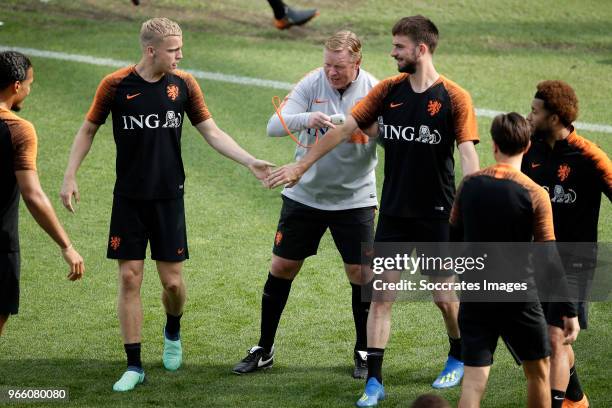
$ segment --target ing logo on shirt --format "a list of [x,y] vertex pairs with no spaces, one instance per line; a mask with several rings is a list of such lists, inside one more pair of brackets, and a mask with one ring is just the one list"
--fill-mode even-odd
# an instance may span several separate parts
[[385,139],[412,142],[416,142],[433,145],[436,145],[440,143],[442,138],[438,130],[434,129],[432,130],[426,125],[421,125],[418,131],[418,135],[415,139],[415,128],[411,126],[397,126],[384,124],[382,117],[379,117],[379,137]]
[[170,100],[175,101],[179,95],[179,90],[178,86],[174,84],[169,84],[171,85],[168,85],[166,90],[167,92],[167,96],[168,96]]
[[427,107],[427,111],[430,115],[431,116],[435,116],[440,110],[442,106],[441,102],[437,100],[430,100],[428,103]]
[[558,177],[561,182],[565,181],[568,177],[571,171],[571,168],[566,164],[561,164],[558,169],[557,174]]

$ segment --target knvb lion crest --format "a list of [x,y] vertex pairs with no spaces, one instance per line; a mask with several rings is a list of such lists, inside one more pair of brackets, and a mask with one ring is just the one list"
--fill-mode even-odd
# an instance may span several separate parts
[[[551,203],[563,203],[567,204],[574,203],[577,198],[577,193],[572,189],[568,189],[566,192],[561,185],[555,185],[553,191],[553,195],[551,198]],[[550,190],[546,185],[544,188],[548,191]]]
[[115,252],[119,247],[121,242],[121,238],[118,236],[114,236],[110,237],[110,246]]
[[179,94],[179,90],[178,86],[174,84],[169,84],[171,85],[168,85],[166,90],[167,92],[167,96],[168,96],[170,100],[174,101],[178,98]]
[[281,244],[283,237],[283,235],[281,231],[277,231],[276,235],[275,236],[275,246],[279,246]]
[[435,116],[440,110],[442,106],[441,102],[437,100],[430,100],[428,103],[427,107],[427,111],[430,115],[431,116]]
[[561,164],[558,169],[557,174],[558,177],[561,182],[565,181],[568,177],[571,171],[571,168],[566,164]]

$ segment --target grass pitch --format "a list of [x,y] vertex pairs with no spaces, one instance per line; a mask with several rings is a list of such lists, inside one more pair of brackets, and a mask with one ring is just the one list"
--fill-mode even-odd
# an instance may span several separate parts
[[[65,280],[65,267],[56,248],[23,209],[21,216],[22,262],[22,302],[19,315],[10,319],[5,336],[0,339],[0,386],[68,388],[71,406],[226,406],[332,407],[353,405],[364,384],[350,378],[353,332],[349,287],[331,239],[326,235],[317,256],[308,260],[295,283],[278,333],[275,367],[267,372],[238,378],[230,373],[231,368],[258,339],[260,294],[266,275],[281,202],[278,191],[265,191],[244,169],[213,152],[190,126],[184,126],[183,153],[187,173],[186,204],[191,259],[184,265],[189,297],[183,323],[185,366],[176,373],[166,373],[161,364],[163,312],[154,264],[147,261],[143,291],[144,312],[143,356],[148,382],[133,392],[119,395],[110,389],[125,367],[115,308],[117,287],[115,263],[104,259],[114,180],[114,145],[109,124],[102,127],[78,175],[82,199],[75,216],[65,213],[57,197],[72,141],[102,76],[114,69],[34,57],[36,82],[21,114],[35,124],[39,135],[39,172],[43,185],[88,267],[84,281],[73,284]],[[610,125],[609,96],[612,92],[612,8],[600,1],[543,1],[527,5],[519,0],[414,2],[387,0],[291,1],[292,5],[319,7],[322,15],[306,26],[280,33],[271,26],[271,12],[264,0],[187,1],[146,1],[136,9],[127,0],[71,1],[4,0],[1,13],[0,44],[27,47],[136,61],[139,57],[137,37],[141,21],[154,15],[174,18],[183,26],[185,49],[181,67],[292,82],[322,63],[322,41],[338,29],[349,28],[361,36],[364,44],[363,67],[381,79],[397,72],[389,55],[391,26],[400,16],[421,13],[433,19],[442,33],[435,59],[437,70],[469,90],[477,107],[527,113],[538,80],[563,79],[575,87],[580,101],[580,121]],[[447,347],[441,316],[432,303],[403,303],[394,307],[393,331],[383,367],[388,398],[383,407],[405,406],[420,393],[431,391],[429,386],[442,366]],[[217,123],[254,155],[280,164],[292,161],[294,145],[290,140],[265,138],[265,125],[273,111],[269,100],[283,91],[200,80],[208,104]],[[609,392],[611,308],[609,303],[592,304],[589,330],[582,333],[575,348],[582,383],[595,407],[612,406]],[[499,346],[483,407],[514,407],[524,405],[524,378],[503,346]],[[492,163],[488,118],[478,118],[482,143],[477,147],[483,167]],[[610,203],[603,199],[599,240],[608,242],[612,239]],[[610,134],[582,131],[583,135],[611,152]],[[440,393],[454,404],[458,401],[459,388]]]

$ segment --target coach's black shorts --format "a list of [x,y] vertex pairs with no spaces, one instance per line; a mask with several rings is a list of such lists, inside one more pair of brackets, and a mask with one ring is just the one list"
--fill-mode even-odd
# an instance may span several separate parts
[[[559,314],[557,308],[551,307],[552,304],[548,302],[542,302],[542,306],[547,323],[552,326],[558,327],[562,329],[564,328],[564,322],[562,318]],[[588,329],[588,302],[578,302],[577,315],[581,330]]]
[[0,315],[4,315],[17,314],[19,307],[19,298],[20,292],[19,288],[20,266],[20,252],[5,252],[0,254]]
[[493,362],[493,357],[500,335],[518,364],[523,361],[536,360],[550,356],[551,352],[546,322],[543,311],[539,302],[519,303],[473,303],[465,302],[460,304],[459,317],[459,324],[462,341],[462,358],[465,365],[476,367],[490,366]]
[[283,203],[277,230],[274,241],[273,252],[277,256],[292,260],[301,260],[316,254],[321,238],[325,232],[329,228],[336,246],[345,264],[362,264],[361,243],[372,243],[375,212],[375,207],[370,207],[342,210],[320,210],[300,203],[282,195]]
[[[398,217],[379,214],[375,237],[375,242],[404,242],[408,243],[421,242],[448,242],[450,237],[450,227],[448,219],[433,219],[411,218]],[[453,270],[428,270],[420,272],[424,275],[433,276],[454,276]],[[413,250],[406,247],[407,251]]]
[[168,262],[179,262],[189,258],[186,231],[184,203],[182,197],[174,199],[160,200],[136,200],[114,195],[107,254],[109,259],[134,260],[145,260],[147,243],[151,243],[151,259]]

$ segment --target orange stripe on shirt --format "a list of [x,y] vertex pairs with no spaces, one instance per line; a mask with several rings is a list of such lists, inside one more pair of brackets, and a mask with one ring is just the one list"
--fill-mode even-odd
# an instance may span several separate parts
[[196,79],[189,73],[179,70],[175,70],[173,73],[185,81],[188,89],[188,101],[185,106],[185,110],[193,126],[197,125],[211,118],[212,116],[205,102],[203,93]]
[[476,145],[479,141],[478,129],[475,111],[471,97],[469,93],[454,82],[440,75],[444,86],[448,93],[451,100],[452,108],[452,113],[457,145],[471,140]]

